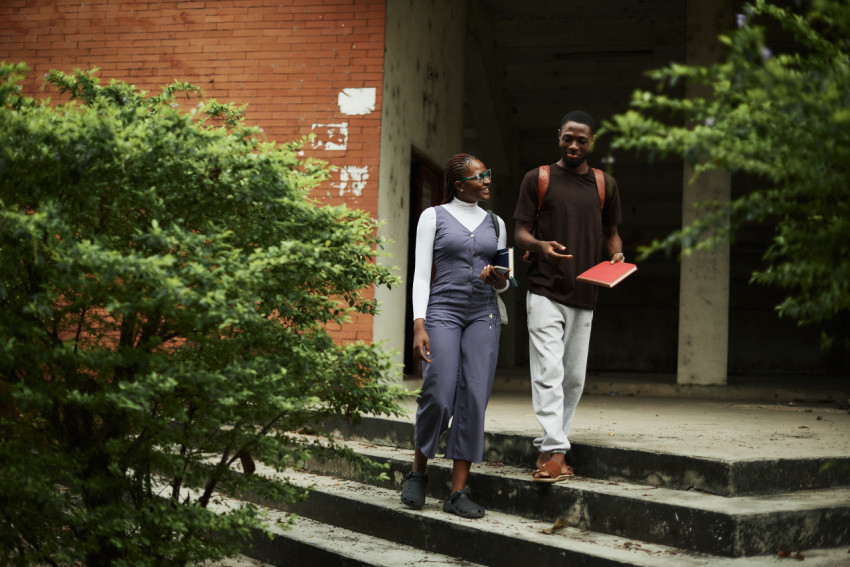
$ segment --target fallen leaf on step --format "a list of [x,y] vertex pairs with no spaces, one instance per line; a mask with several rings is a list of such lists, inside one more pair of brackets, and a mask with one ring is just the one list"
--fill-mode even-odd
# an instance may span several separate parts
[[541,530],[541,532],[548,535],[552,535],[557,531],[565,528],[566,525],[563,519],[558,517],[551,528],[546,528]]

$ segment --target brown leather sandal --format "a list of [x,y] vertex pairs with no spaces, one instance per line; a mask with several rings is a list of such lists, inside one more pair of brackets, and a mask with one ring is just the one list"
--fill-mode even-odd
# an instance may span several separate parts
[[533,481],[539,483],[554,483],[568,478],[574,476],[574,469],[568,465],[564,465],[567,471],[562,472],[560,465],[552,460],[546,462],[533,473]]

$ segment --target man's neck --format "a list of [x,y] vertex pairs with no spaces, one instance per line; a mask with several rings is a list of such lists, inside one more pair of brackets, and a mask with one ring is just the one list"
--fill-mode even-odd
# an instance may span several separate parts
[[584,174],[588,172],[590,168],[586,160],[582,162],[579,166],[574,168],[569,166],[565,164],[563,157],[555,164],[558,166],[574,174]]

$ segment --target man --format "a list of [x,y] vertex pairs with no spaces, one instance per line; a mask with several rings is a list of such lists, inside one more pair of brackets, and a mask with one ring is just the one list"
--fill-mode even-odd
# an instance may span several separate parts
[[[515,244],[529,251],[527,306],[533,407],[544,434],[533,441],[539,452],[534,477],[535,482],[553,482],[573,475],[573,468],[568,466],[565,457],[570,448],[568,437],[574,414],[584,386],[593,312],[597,291],[594,285],[576,281],[576,276],[601,261],[600,254],[613,263],[625,261],[617,226],[622,221],[617,183],[605,174],[605,199],[598,193],[594,173],[586,161],[595,140],[596,127],[593,118],[583,111],[573,111],[563,117],[558,133],[561,160],[549,167],[549,181],[542,204],[538,213],[538,181],[540,167],[524,175],[514,215],[516,221]],[[600,234],[603,241],[600,253]]]

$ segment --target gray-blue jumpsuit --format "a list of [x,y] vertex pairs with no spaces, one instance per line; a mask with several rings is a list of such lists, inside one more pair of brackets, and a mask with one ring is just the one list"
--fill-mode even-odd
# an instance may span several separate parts
[[492,387],[497,360],[501,322],[494,288],[479,278],[484,267],[491,263],[496,253],[498,240],[492,220],[489,215],[471,232],[442,207],[436,207],[436,229],[434,243],[434,277],[431,287],[424,327],[429,337],[431,363],[423,363],[423,385],[418,401],[414,437],[416,445],[428,459],[435,457],[439,437],[452,420],[446,448],[446,458],[482,462],[484,445],[484,415]]

